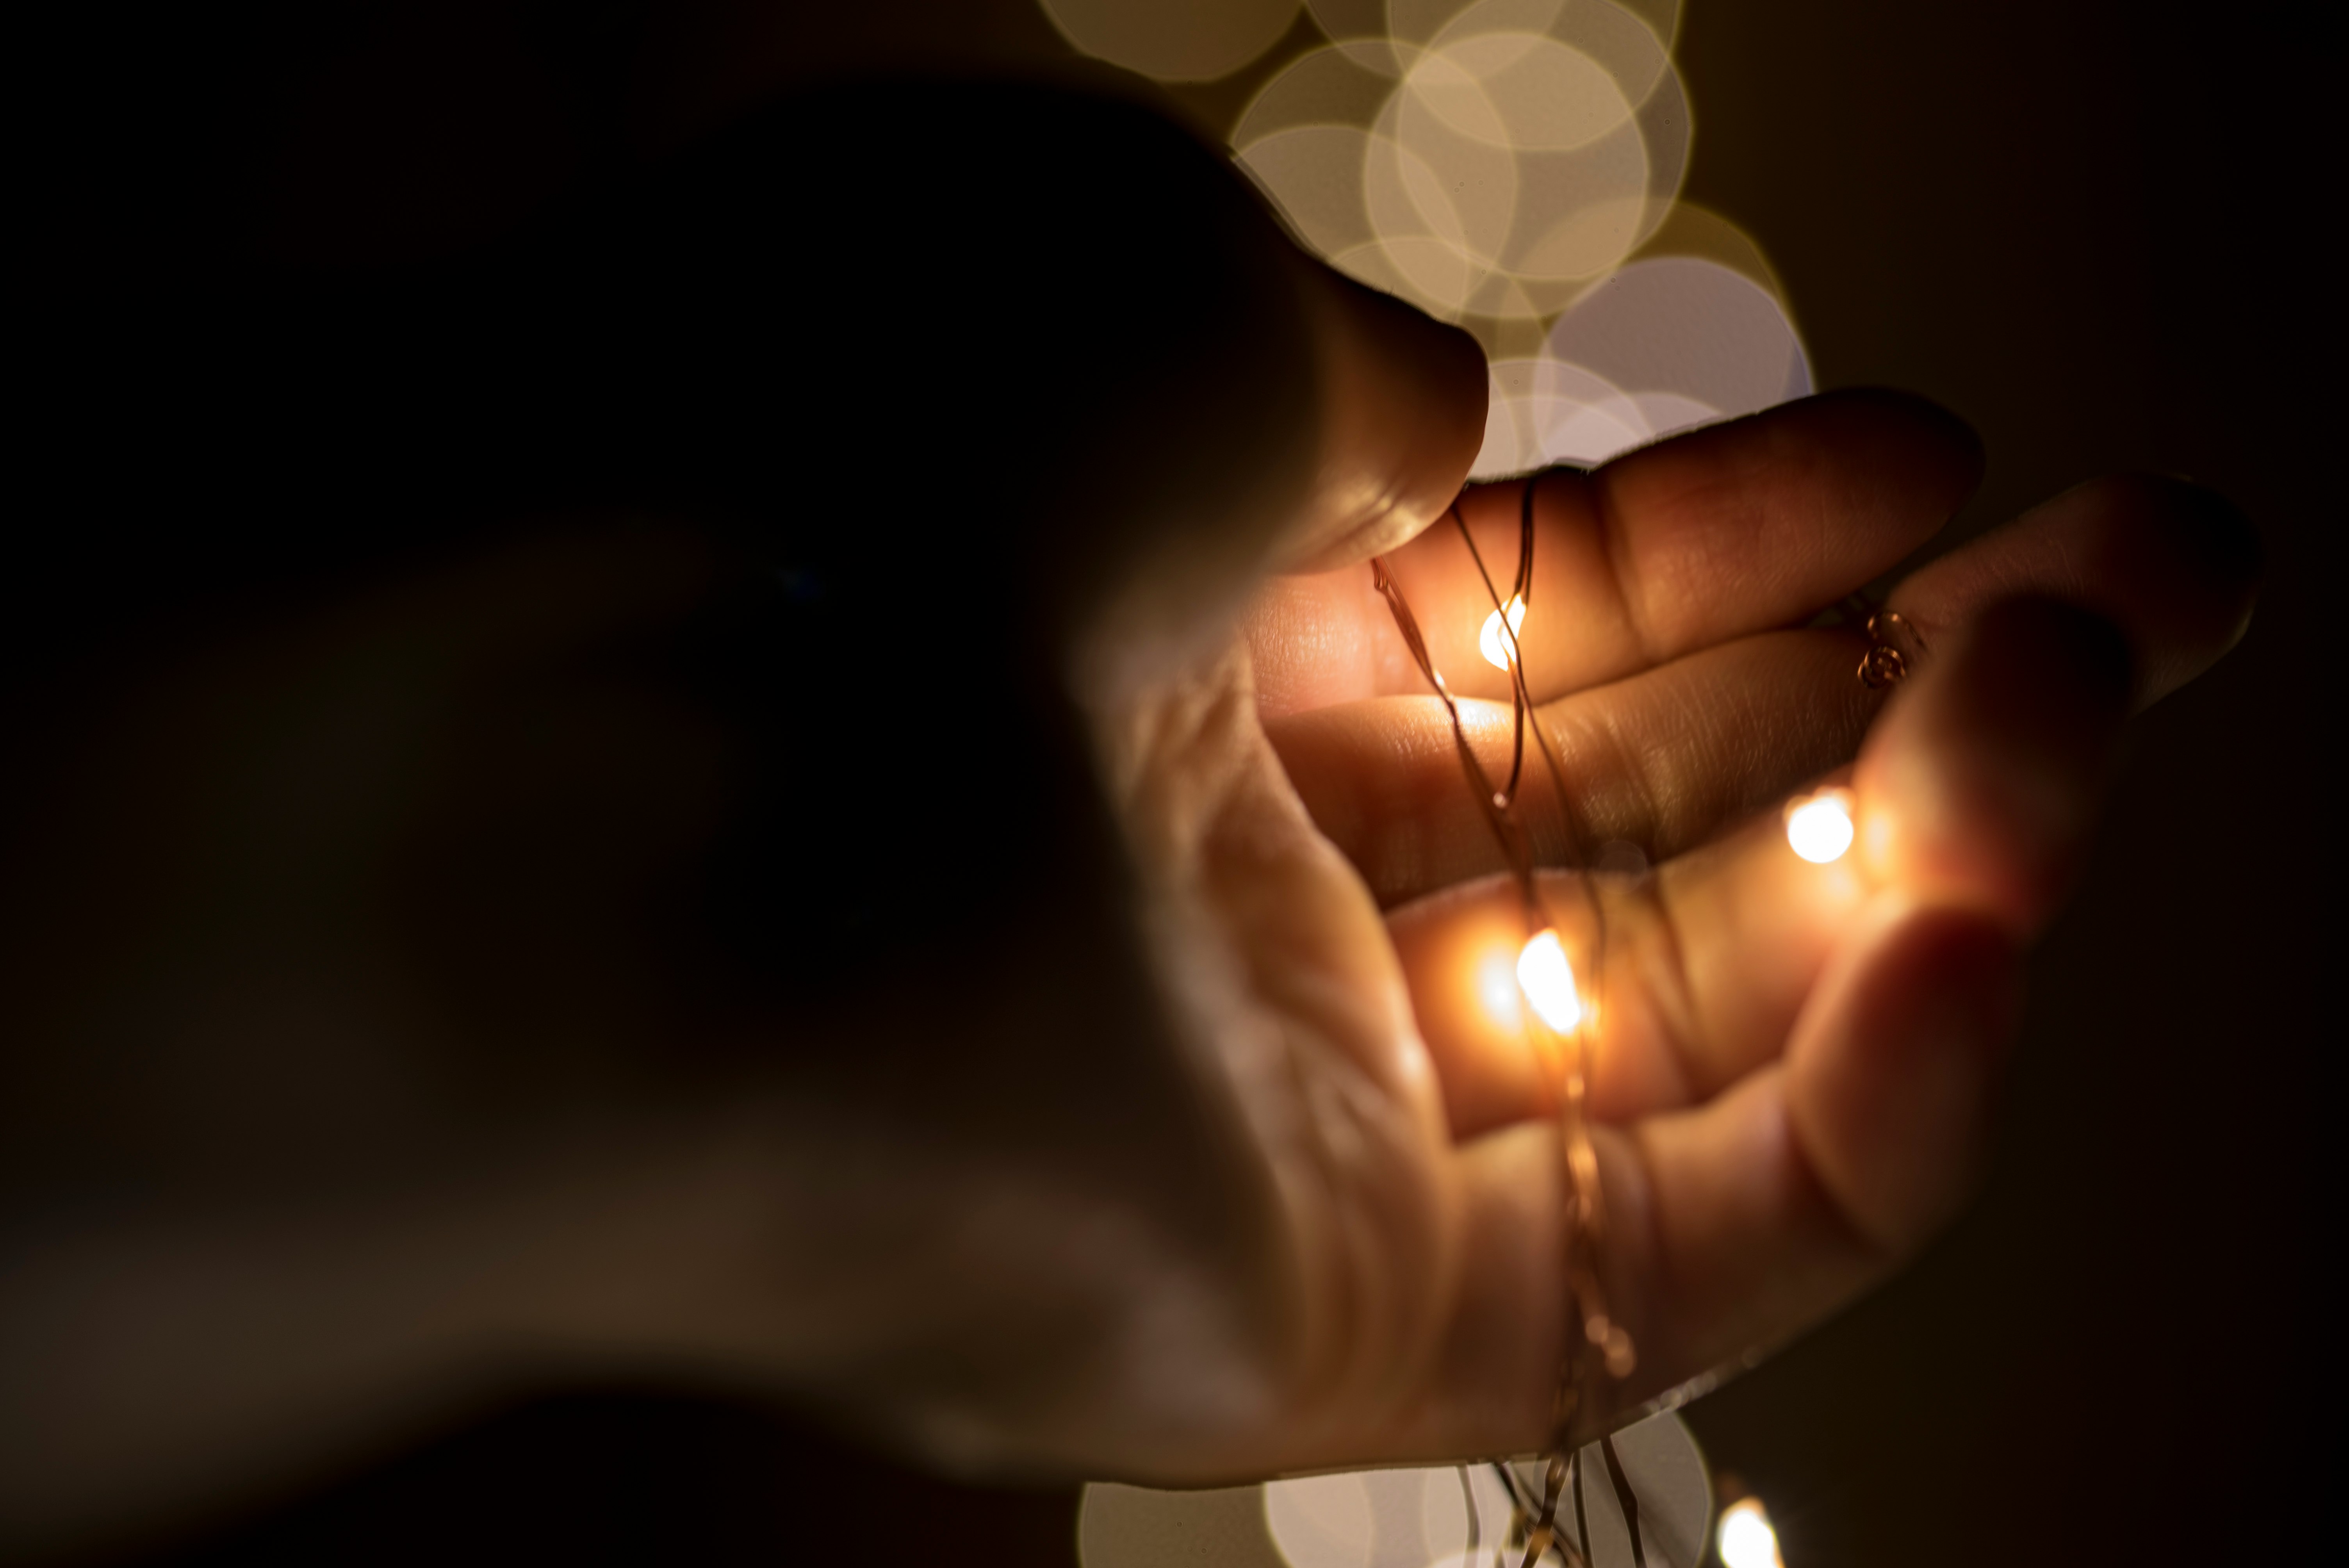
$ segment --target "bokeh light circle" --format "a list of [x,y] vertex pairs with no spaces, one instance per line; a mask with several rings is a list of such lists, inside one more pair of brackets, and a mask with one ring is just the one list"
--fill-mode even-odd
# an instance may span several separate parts
[[1240,115],[1228,139],[1232,148],[1243,156],[1257,141],[1280,131],[1307,126],[1335,125],[1367,130],[1377,122],[1393,91],[1395,80],[1366,63],[1359,53],[1344,46],[1330,46],[1300,56],[1265,83]]
[[1470,471],[1473,479],[1486,480],[1531,471],[1560,462],[1591,466],[1654,438],[1659,433],[1639,399],[1580,366],[1544,357],[1500,359],[1491,363],[1485,440]]
[[1810,371],[1799,340],[1775,297],[1750,278],[1714,261],[1698,257],[1665,256],[1632,262],[1588,292],[1555,322],[1547,342],[1548,357],[1579,366],[1631,393],[1669,392],[1727,416],[1754,412],[1809,391]]
[[1372,141],[1368,132],[1341,125],[1309,125],[1278,131],[1257,140],[1239,154],[1238,164],[1272,200],[1302,242],[1327,260],[1371,244],[1376,239],[1364,201],[1363,171]]
[[1299,7],[1297,0],[1039,0],[1044,13],[1057,29],[1081,51],[1139,73],[1167,81],[1204,81],[1224,77],[1261,55],[1288,30]]
[[[1087,1487],[1079,1511],[1079,1558],[1084,1568],[1462,1568],[1473,1507],[1482,1548],[1475,1568],[1488,1568],[1494,1545],[1506,1540],[1511,1518],[1509,1491],[1492,1464],[1479,1461],[1465,1467],[1442,1466],[1374,1470],[1271,1480],[1259,1486],[1169,1491],[1103,1482]],[[1646,1561],[1656,1568],[1699,1568],[1711,1522],[1711,1479],[1692,1435],[1677,1415],[1664,1412],[1617,1431],[1612,1440],[1639,1501]],[[1597,1446],[1582,1449],[1586,1504],[1596,1568],[1630,1568],[1630,1539]],[[1527,1460],[1508,1466],[1519,1491],[1540,1492],[1542,1461]]]

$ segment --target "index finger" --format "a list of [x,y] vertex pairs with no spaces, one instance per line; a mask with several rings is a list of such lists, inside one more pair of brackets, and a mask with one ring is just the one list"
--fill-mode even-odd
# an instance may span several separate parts
[[[1902,393],[1868,390],[1827,394],[1687,434],[1621,457],[1587,474],[1568,469],[1464,491],[1458,508],[1495,587],[1505,594],[1516,562],[1522,505],[1530,484],[1536,559],[1522,642],[1529,685],[1537,702],[1635,673],[1715,643],[1795,622],[1866,583],[1939,530],[1978,482],[1982,458],[1972,431],[1937,406]],[[1268,718],[1366,697],[1423,693],[1425,685],[1363,567],[1323,575],[1278,579],[1260,594],[1247,625],[1262,713]],[[1439,525],[1390,553],[1387,563],[1415,608],[1435,665],[1460,695],[1506,700],[1509,677],[1479,652],[1479,633],[1493,608],[1493,594],[1454,527]]]

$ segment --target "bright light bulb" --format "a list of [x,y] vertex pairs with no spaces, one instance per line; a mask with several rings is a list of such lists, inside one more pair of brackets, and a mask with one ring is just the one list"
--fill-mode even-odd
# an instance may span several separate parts
[[1556,931],[1546,929],[1526,942],[1519,955],[1516,970],[1519,985],[1537,1013],[1554,1032],[1564,1035],[1574,1029],[1582,1017],[1582,1009],[1570,965]]
[[[1479,646],[1484,658],[1495,667],[1506,671],[1511,667],[1508,641],[1504,638],[1501,628],[1502,612],[1495,610],[1489,614],[1479,634]],[[1526,610],[1522,594],[1512,598],[1507,607],[1508,629],[1512,635],[1522,630]]]
[[1759,1501],[1748,1497],[1723,1510],[1717,1531],[1718,1553],[1725,1568],[1784,1568],[1777,1540]]
[[1850,791],[1834,788],[1790,803],[1785,815],[1788,842],[1797,855],[1812,863],[1826,864],[1841,858],[1850,847],[1855,834]]

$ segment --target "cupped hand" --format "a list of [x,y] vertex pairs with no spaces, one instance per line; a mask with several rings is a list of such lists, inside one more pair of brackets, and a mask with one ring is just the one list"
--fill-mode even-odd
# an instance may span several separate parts
[[[1592,473],[1557,472],[1468,491],[1461,512],[1498,581],[1514,562],[1524,487],[1531,485],[1537,562],[1522,645],[1535,714],[1561,758],[1567,799],[1528,752],[1525,806],[1538,852],[1563,858],[1570,833],[1642,872],[1594,879],[1607,929],[1590,1050],[1609,1231],[1602,1259],[1610,1306],[1640,1353],[1606,1419],[1734,1368],[1829,1314],[1917,1249],[1957,1210],[1978,1171],[2022,987],[2022,949],[2054,913],[2083,857],[2127,718],[2218,658],[2242,630],[2253,572],[2250,535],[2220,502],[2178,482],[2127,478],[2083,486],[1906,576],[1889,597],[1931,651],[1889,698],[1858,681],[1859,632],[1804,624],[1926,542],[1971,490],[1981,460],[1969,432],[1916,398],[1863,392],[1816,397],[1632,452]],[[1258,601],[1248,633],[1267,743],[1303,810],[1381,907],[1412,1016],[1387,1035],[1299,1053],[1338,1078],[1366,1078],[1433,1128],[1427,1209],[1444,1216],[1408,1277],[1428,1294],[1424,1380],[1386,1409],[1381,1448],[1421,1458],[1538,1443],[1565,1326],[1556,1143],[1511,977],[1526,916],[1454,751],[1451,729],[1362,569],[1274,583]],[[1454,529],[1433,529],[1389,558],[1449,682],[1493,778],[1509,767],[1507,680],[1476,649],[1492,595]],[[1817,782],[1848,782],[1859,834],[1850,855],[1821,867],[1791,851],[1778,805]],[[1550,873],[1547,900],[1587,956],[1592,934],[1567,872]],[[1260,967],[1293,995],[1315,965],[1309,946]],[[1376,1147],[1377,1140],[1324,1135],[1301,1146],[1300,1161]]]
[[[2220,657],[2243,628],[2254,569],[2250,535],[2222,504],[2180,482],[2128,478],[2084,485],[1906,576],[1889,596],[1930,652],[1889,698],[1857,679],[1861,634],[1806,624],[1926,542],[1972,489],[1982,459],[1965,428],[1917,398],[1857,392],[1821,397],[1671,439],[1602,466],[1468,490],[1459,510],[1496,581],[1507,581],[1529,485],[1537,558],[1522,646],[1534,714],[1560,757],[1566,799],[1529,749],[1523,806],[1540,857],[1608,841],[1609,863],[1653,869],[1594,880],[1608,930],[1589,1049],[1609,1232],[1601,1258],[1611,1309],[1637,1345],[1637,1367],[1588,1418],[1593,1429],[1741,1365],[1831,1313],[1918,1249],[1957,1209],[1978,1171],[2022,993],[2023,947],[2054,914],[2084,855],[2128,717]],[[1527,919],[1434,699],[1362,564],[1268,583],[1237,655],[1120,715],[1122,802],[1180,970],[1220,977],[1184,997],[1229,1079],[1279,1203],[1290,1339],[1279,1392],[1255,1429],[1150,1455],[1149,1472],[1181,1476],[1522,1450],[1541,1444],[1568,1326],[1558,1149],[1511,974]],[[1509,767],[1507,680],[1476,649],[1492,595],[1454,527],[1440,526],[1388,555],[1493,777]],[[1791,851],[1777,807],[1816,781],[1850,783],[1859,835],[1852,854],[1822,867]],[[1544,881],[1581,963],[1593,951],[1585,906],[1562,870]]]

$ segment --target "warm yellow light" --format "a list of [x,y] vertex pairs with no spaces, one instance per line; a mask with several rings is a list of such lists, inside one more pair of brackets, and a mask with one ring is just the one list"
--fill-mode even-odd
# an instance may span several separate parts
[[1525,1002],[1512,965],[1511,956],[1503,946],[1488,952],[1477,968],[1477,987],[1485,1011],[1495,1023],[1506,1029],[1520,1028]]
[[1788,842],[1797,855],[1814,863],[1826,864],[1843,857],[1853,842],[1852,797],[1847,789],[1830,789],[1791,803],[1785,813]]
[[1718,1553],[1726,1568],[1784,1568],[1777,1540],[1759,1500],[1747,1498],[1731,1505],[1722,1514],[1717,1532]]
[[1582,1018],[1582,1009],[1571,967],[1556,931],[1545,929],[1527,942],[1518,956],[1516,971],[1519,985],[1537,1013],[1552,1030],[1560,1034],[1569,1033]]
[[[1479,635],[1479,646],[1484,658],[1495,667],[1506,671],[1511,667],[1509,641],[1504,638],[1501,628],[1502,615],[1498,609],[1488,614]],[[1512,635],[1522,630],[1526,611],[1525,600],[1519,595],[1512,598],[1508,605],[1508,629]]]

